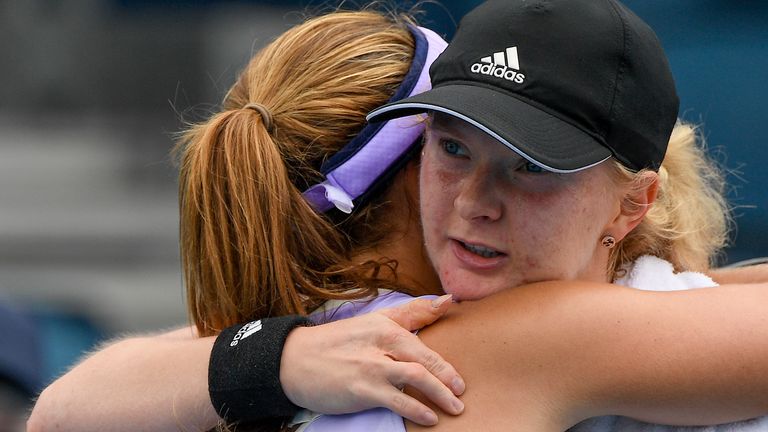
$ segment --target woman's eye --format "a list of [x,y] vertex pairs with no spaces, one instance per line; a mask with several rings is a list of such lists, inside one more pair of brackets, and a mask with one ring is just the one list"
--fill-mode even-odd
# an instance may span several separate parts
[[460,144],[454,141],[450,140],[443,140],[442,144],[444,151],[449,154],[459,156],[465,154],[465,152]]
[[526,162],[522,167],[525,172],[532,173],[540,173],[544,172],[543,168],[531,162]]

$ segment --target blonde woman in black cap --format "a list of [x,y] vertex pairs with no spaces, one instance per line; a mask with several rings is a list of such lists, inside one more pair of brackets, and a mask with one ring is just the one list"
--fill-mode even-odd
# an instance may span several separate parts
[[[497,323],[490,333],[474,329],[488,324],[477,317],[495,308],[488,302],[466,305],[461,318],[436,324],[462,335],[461,351],[473,353],[464,357],[454,352],[455,341],[442,333],[433,337],[429,327],[422,337],[461,369],[470,384],[464,397],[468,412],[440,424],[444,430],[463,430],[480,424],[484,430],[562,430],[599,413],[625,414],[650,422],[698,425],[713,424],[768,412],[765,392],[749,379],[765,375],[768,352],[759,305],[748,304],[761,296],[751,289],[711,290],[711,296],[686,290],[717,285],[703,273],[725,241],[727,214],[719,175],[696,142],[695,129],[677,121],[679,104],[667,59],[653,31],[622,4],[613,0],[488,1],[465,16],[452,42],[431,67],[433,90],[378,108],[369,117],[372,122],[425,112],[430,114],[421,163],[421,208],[426,248],[445,290],[459,300],[475,300],[497,293],[513,296],[508,288],[538,281],[542,286],[518,288],[517,296],[538,289],[542,324],[553,317],[574,324],[574,332],[544,325],[526,330],[540,353],[516,357],[516,347],[503,342],[514,331],[516,308],[509,307],[510,324]],[[612,283],[600,297],[588,300],[596,315],[615,309],[626,288],[666,291],[691,308],[672,313],[654,297],[640,298],[631,314],[616,315],[616,323],[592,327],[592,338],[583,338],[581,323],[589,308],[564,313],[546,301],[547,281],[557,280]],[[696,353],[670,348],[658,332],[633,336],[635,359],[627,358],[624,329],[652,319],[666,321],[676,331],[703,342]],[[575,426],[578,431],[660,431],[675,430],[622,417],[601,417]],[[755,431],[768,429],[768,417],[699,430]],[[712,397],[716,391],[747,396],[748,402],[729,403]],[[706,313],[726,296],[740,297],[711,317]],[[606,398],[610,390],[625,389],[632,398]],[[737,366],[728,365],[724,350],[738,357]],[[760,337],[739,337],[758,330]],[[567,342],[578,339],[583,347]]]

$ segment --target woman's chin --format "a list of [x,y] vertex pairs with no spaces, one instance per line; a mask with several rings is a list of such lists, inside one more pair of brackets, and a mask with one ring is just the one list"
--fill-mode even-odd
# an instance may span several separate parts
[[451,278],[442,278],[443,284],[443,288],[446,294],[452,294],[454,301],[467,301],[478,300],[489,296],[499,291],[504,288],[496,287],[492,281],[482,280],[487,278],[459,277],[453,277]]

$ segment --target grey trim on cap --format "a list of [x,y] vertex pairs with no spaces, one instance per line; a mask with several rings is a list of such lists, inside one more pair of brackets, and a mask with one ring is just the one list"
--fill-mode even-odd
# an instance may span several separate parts
[[374,110],[365,117],[368,122],[373,118],[386,113],[403,109],[422,109],[426,111],[438,111],[456,117],[469,123],[496,139],[522,157],[532,163],[548,171],[565,174],[578,172],[595,166],[600,164],[611,158],[611,155],[605,158],[592,164],[576,169],[566,170],[554,168],[536,160],[529,156],[502,137],[490,129],[471,118],[458,112],[439,106],[423,103],[399,103],[395,105],[381,107]]

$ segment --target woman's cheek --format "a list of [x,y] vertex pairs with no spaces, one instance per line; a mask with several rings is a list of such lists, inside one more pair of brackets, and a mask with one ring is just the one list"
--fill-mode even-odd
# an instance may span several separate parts
[[453,192],[452,188],[456,183],[456,175],[446,170],[436,168],[429,160],[423,161],[420,178],[420,201],[422,222],[426,232],[428,227],[447,222],[447,217],[449,217],[453,203]]

